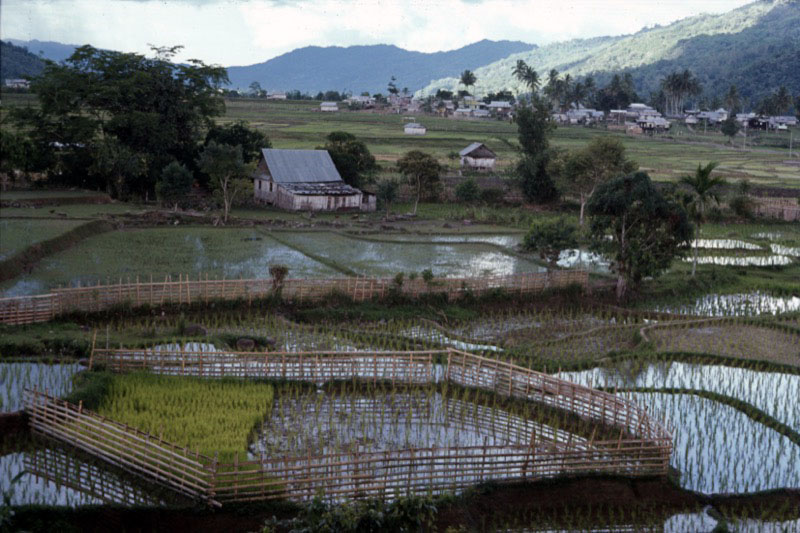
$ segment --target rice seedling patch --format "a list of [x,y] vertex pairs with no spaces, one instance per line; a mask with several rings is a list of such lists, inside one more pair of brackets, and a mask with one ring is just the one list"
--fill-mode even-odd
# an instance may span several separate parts
[[165,440],[181,445],[187,445],[192,450],[211,456],[217,451],[221,460],[230,460],[236,452],[245,452],[256,427],[269,415],[275,390],[272,385],[250,381],[225,379],[221,380],[207,380],[196,378],[182,378],[141,373],[115,375],[107,393],[98,410],[100,414],[143,431],[160,436]]
[[82,221],[48,220],[0,219],[0,261],[7,259],[16,253],[34,244],[60,235],[80,225]]

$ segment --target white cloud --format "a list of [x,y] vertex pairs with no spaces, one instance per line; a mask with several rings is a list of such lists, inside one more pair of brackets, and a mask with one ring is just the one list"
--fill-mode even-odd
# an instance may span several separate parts
[[178,59],[199,58],[212,63],[243,65],[262,61],[298,47],[387,43],[413,50],[428,52],[453,49],[484,38],[520,40],[540,44],[572,38],[635,32],[647,25],[662,24],[703,12],[723,12],[745,4],[747,0],[522,0],[310,0],[306,1],[274,0],[1,0],[0,5],[0,34],[5,38],[51,40],[75,44],[88,43],[105,48],[146,53],[149,43],[161,46],[182,44],[187,47]]

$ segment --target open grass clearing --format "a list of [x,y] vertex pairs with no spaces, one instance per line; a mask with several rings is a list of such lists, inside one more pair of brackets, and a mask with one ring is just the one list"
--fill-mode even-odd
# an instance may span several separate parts
[[82,221],[46,220],[0,219],[0,261],[7,259],[16,253],[36,243],[56,237],[80,225]]
[[149,207],[136,204],[116,202],[101,204],[77,204],[55,205],[35,207],[6,207],[0,208],[0,218],[20,217],[31,218],[47,218],[62,221],[73,218],[78,219],[86,219],[101,218],[107,215],[137,214],[145,212]]
[[61,198],[72,198],[94,197],[99,194],[94,191],[68,190],[50,189],[51,190],[37,189],[34,190],[0,191],[0,201],[22,201],[27,200]]

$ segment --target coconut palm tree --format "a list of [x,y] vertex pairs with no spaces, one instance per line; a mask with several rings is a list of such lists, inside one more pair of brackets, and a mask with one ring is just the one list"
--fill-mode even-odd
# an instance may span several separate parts
[[[719,204],[719,198],[715,190],[727,182],[721,177],[712,177],[711,172],[720,164],[716,162],[710,162],[704,167],[699,164],[694,176],[685,176],[681,178],[680,182],[689,187],[692,198],[689,204],[690,215],[695,225],[695,241],[700,237],[701,226],[705,219],[706,210],[712,202]],[[695,276],[697,263],[698,249],[695,242],[693,263],[692,270],[692,277]]]
[[475,75],[471,70],[466,70],[462,72],[460,79],[460,83],[464,85],[469,92],[469,87],[474,86],[477,80]]

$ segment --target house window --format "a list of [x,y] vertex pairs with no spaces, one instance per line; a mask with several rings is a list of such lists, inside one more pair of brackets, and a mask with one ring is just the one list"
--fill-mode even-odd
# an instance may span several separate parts
[[269,192],[272,192],[273,190],[273,184],[271,181],[269,184]]
[[258,190],[261,190],[261,185],[262,183],[260,179],[258,182]]

